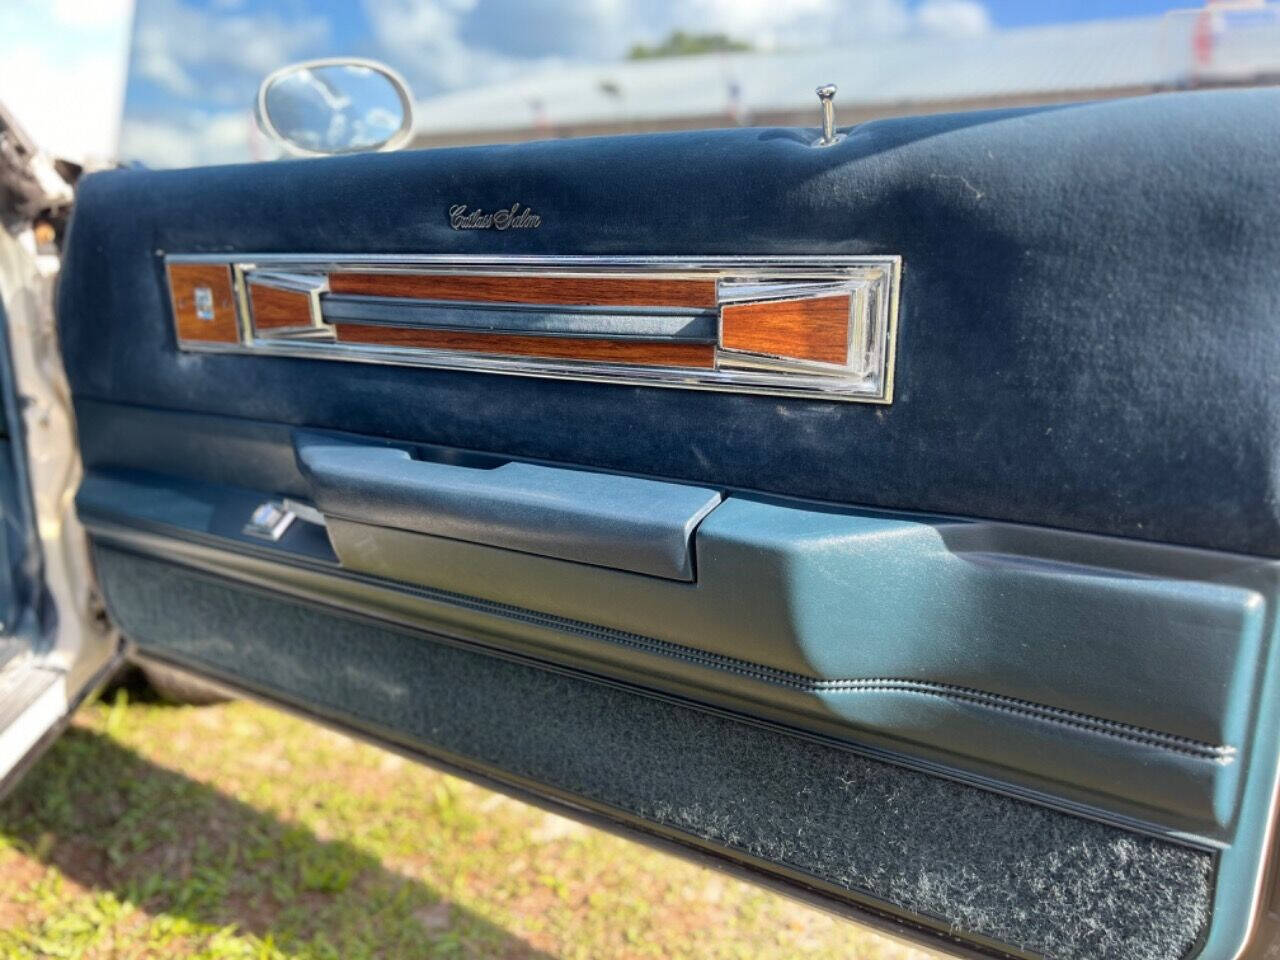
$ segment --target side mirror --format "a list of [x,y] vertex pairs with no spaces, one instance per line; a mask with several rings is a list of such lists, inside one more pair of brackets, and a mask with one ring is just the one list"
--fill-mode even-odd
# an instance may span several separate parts
[[294,155],[313,156],[400,149],[411,137],[413,125],[412,97],[404,79],[388,67],[375,61],[351,58],[336,58],[301,62],[274,71],[261,83],[256,100],[256,118],[261,131]]

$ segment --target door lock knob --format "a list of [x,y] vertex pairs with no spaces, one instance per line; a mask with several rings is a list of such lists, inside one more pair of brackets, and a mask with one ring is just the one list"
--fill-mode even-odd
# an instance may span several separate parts
[[822,136],[814,142],[813,146],[830,146],[844,139],[844,135],[835,132],[834,97],[838,89],[835,84],[830,83],[819,86],[816,91],[820,101],[822,113]]

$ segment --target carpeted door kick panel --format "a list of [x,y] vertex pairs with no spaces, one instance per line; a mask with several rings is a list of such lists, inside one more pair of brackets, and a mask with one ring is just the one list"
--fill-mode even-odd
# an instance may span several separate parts
[[258,687],[409,736],[426,750],[443,750],[658,823],[710,843],[786,866],[953,928],[1061,960],[1172,960],[1191,949],[1209,916],[1213,855],[862,756],[815,741],[598,682],[528,665],[253,591],[158,561],[99,546],[96,551],[99,576],[115,621],[141,647],[238,676]]

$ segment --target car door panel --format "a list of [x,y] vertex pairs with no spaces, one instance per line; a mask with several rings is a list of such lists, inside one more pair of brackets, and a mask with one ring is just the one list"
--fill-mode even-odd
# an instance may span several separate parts
[[[1208,553],[1003,525],[872,514],[733,493],[706,515],[696,530],[697,581],[690,583],[444,537],[327,516],[327,538],[306,524],[278,547],[290,560],[316,560],[385,585],[367,609],[391,616],[405,585],[427,588],[441,605],[483,610],[505,635],[536,622],[540,646],[568,657],[634,665],[639,658],[650,681],[663,674],[750,704],[763,700],[827,726],[846,724],[929,758],[966,758],[980,772],[1017,770],[1022,783],[1045,790],[1068,788],[1081,802],[1099,794],[1139,818],[1164,816],[1179,829],[1218,838],[1234,816],[1238,783],[1237,747],[1250,727],[1266,626],[1261,597],[1273,587],[1274,566]],[[258,542],[242,533],[244,518],[276,488],[251,490],[176,480],[154,468],[148,473],[99,460],[80,490],[79,509],[89,523],[148,524],[174,535]],[[145,421],[150,440],[163,440],[154,415]],[[315,432],[298,431],[304,445],[316,445]],[[169,429],[185,430],[181,414]]]
[[[78,498],[111,614],[141,650],[454,764],[746,865],[829,900],[996,954],[1065,957],[1231,956],[1256,921],[1275,783],[1277,560],[1275,360],[1274,93],[1239,90],[1046,110],[874,122],[819,150],[799,131],[741,131],[526,145],[204,170],[97,174],[84,181],[67,256],[59,319],[87,473]],[[232,289],[241,265],[292,255],[321,263],[443,254],[463,258],[900,256],[902,272],[891,404],[567,379],[573,366],[488,372],[319,356],[179,349],[166,257],[223,257]],[[316,293],[317,314],[404,325],[481,323],[490,335],[585,322],[515,286],[519,307],[465,315],[434,293],[376,309],[344,291]],[[497,209],[516,201],[541,215],[538,229],[454,231],[446,212],[456,202]],[[299,520],[274,542],[244,532],[255,507],[287,496],[319,509],[323,525]],[[650,309],[645,335],[706,331]],[[251,309],[254,324],[308,304],[307,292]],[[1230,158],[1230,178],[1208,174],[1204,157]]]

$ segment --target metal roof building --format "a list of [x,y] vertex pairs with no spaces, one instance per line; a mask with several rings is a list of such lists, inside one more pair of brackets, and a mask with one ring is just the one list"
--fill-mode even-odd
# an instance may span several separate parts
[[818,121],[814,85],[829,81],[839,84],[839,118],[845,124],[883,116],[1114,97],[1191,86],[1270,82],[1280,79],[1280,7],[1221,6],[1161,16],[1000,30],[969,38],[921,36],[874,40],[854,48],[722,54],[604,63],[538,72],[510,82],[447,94],[418,104],[416,146],[753,124],[814,126]]

